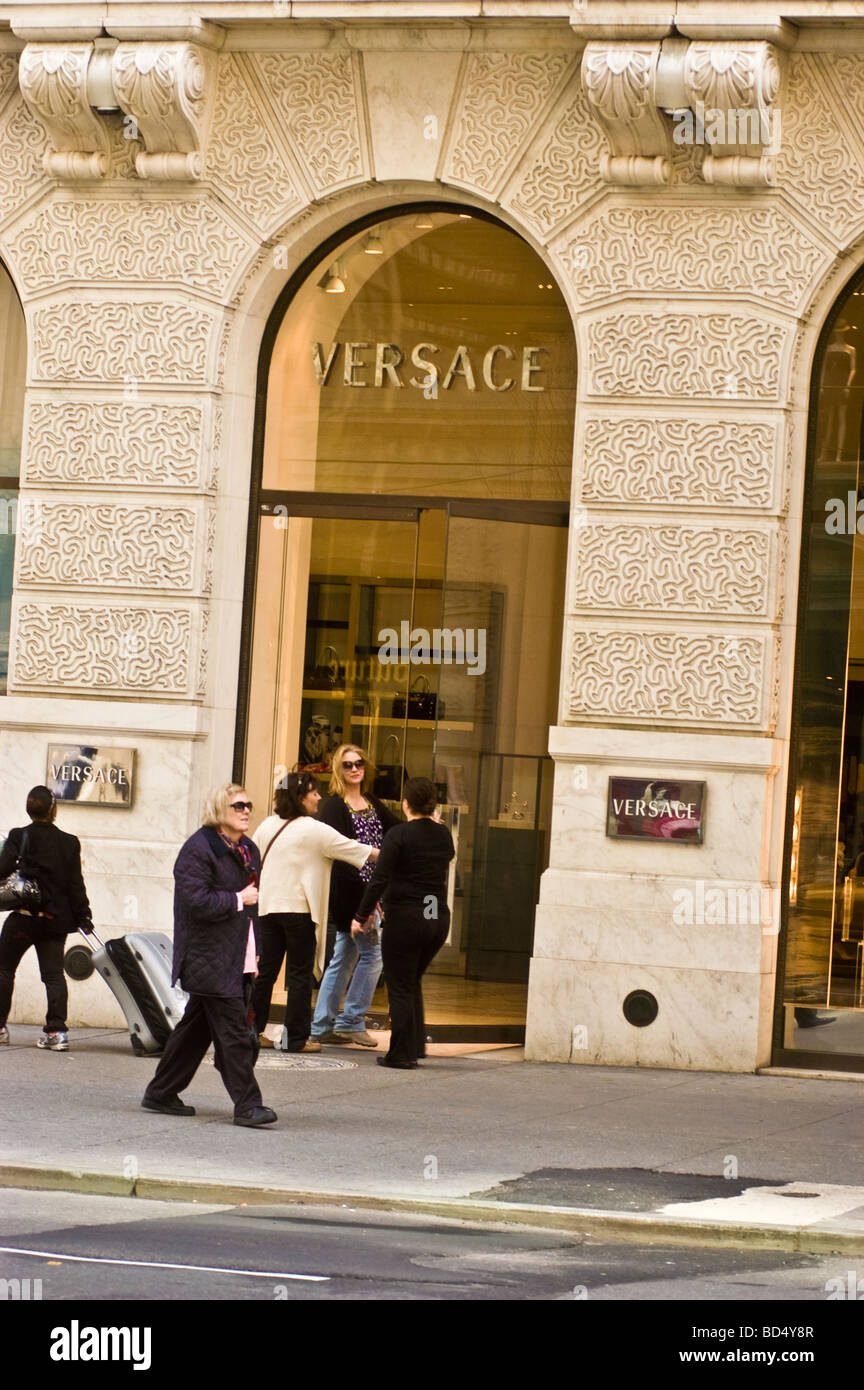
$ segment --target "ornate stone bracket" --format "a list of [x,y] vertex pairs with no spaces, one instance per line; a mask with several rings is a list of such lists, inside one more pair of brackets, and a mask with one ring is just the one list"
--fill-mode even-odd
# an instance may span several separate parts
[[108,131],[99,113],[122,110],[133,123],[133,133],[142,139],[146,149],[136,156],[136,169],[140,178],[184,181],[200,179],[215,87],[215,56],[210,49],[185,41],[115,43],[112,39],[87,43],[30,43],[22,52],[19,68],[20,88],[29,108],[45,123],[56,148],[45,155],[46,172],[62,180],[91,180],[105,177],[110,171]]
[[610,153],[601,157],[600,174],[608,182],[633,185],[665,183],[668,179],[674,145],[701,144],[710,150],[702,164],[702,176],[708,183],[746,186],[774,183],[774,158],[780,146],[780,114],[774,108],[781,77],[778,49],[766,42],[692,42],[681,38],[652,42],[589,42],[583,54],[582,81],[588,102],[610,145]]
[[23,96],[30,110],[43,121],[56,147],[44,155],[44,167],[49,175],[64,180],[95,179],[104,177],[109,169],[109,143],[106,129],[91,107],[87,89],[87,72],[94,50],[92,43],[30,43],[22,51],[19,67],[19,81]]
[[582,64],[582,82],[587,99],[611,147],[611,154],[601,155],[600,175],[609,182],[621,184],[661,184],[669,179],[670,132],[655,102],[655,80],[660,51],[660,43],[640,43],[636,44],[591,42],[586,46]]

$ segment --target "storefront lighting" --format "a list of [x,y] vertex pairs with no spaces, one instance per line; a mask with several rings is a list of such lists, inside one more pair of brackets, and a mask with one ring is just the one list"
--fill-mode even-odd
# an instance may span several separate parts
[[337,261],[330,269],[324,280],[320,283],[320,287],[327,293],[332,294],[340,294],[346,292],[346,285],[340,273],[340,268]]
[[364,253],[371,256],[379,256],[383,255],[383,249],[380,232],[373,231],[368,234],[363,247]]
[[472,214],[460,213],[459,218],[463,220],[472,220]]
[[433,228],[433,223],[430,216],[424,213],[419,215],[415,221],[414,226],[416,230],[428,230]]

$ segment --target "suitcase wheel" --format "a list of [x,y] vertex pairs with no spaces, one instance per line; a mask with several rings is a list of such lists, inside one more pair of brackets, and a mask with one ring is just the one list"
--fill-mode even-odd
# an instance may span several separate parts
[[145,1055],[145,1051],[142,1043],[137,1034],[130,1034],[130,1041],[132,1049],[136,1056],[140,1057]]

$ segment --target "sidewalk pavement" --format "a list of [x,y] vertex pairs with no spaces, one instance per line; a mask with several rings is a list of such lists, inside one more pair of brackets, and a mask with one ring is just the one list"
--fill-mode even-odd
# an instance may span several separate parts
[[12,1045],[0,1049],[0,1184],[226,1203],[297,1202],[419,1212],[473,1221],[512,1222],[647,1244],[734,1245],[824,1253],[864,1253],[864,1082],[778,1075],[742,1075],[526,1063],[519,1048],[431,1056],[416,1072],[379,1069],[371,1049],[325,1047],[322,1054],[291,1056],[265,1050],[257,1068],[264,1098],[280,1114],[278,1124],[257,1131],[234,1127],[230,1102],[209,1059],[183,1097],[198,1108],[195,1118],[166,1117],[141,1110],[140,1098],[157,1062],[134,1057],[124,1031],[74,1030],[66,1055],[36,1050],[37,1027],[11,1025]]

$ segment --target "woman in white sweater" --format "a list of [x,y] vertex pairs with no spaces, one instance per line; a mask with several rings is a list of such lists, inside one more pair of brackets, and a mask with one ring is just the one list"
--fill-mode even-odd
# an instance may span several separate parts
[[268,1020],[273,986],[285,957],[287,998],[285,1021],[288,1052],[321,1051],[321,1044],[310,1040],[313,969],[317,961],[320,970],[323,963],[331,865],[335,858],[359,868],[370,858],[377,858],[379,850],[343,835],[314,818],[321,798],[315,778],[307,773],[289,773],[275,795],[275,813],[264,820],[252,836],[262,855],[257,924],[259,971],[252,998],[256,1029],[264,1046],[273,1046],[263,1035]]

